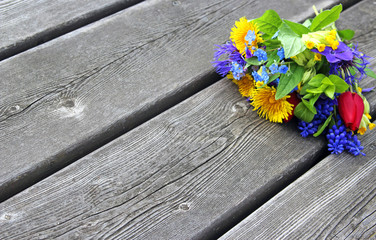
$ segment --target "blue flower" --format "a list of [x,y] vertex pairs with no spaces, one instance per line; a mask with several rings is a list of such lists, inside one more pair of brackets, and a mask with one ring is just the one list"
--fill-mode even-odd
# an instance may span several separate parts
[[320,120],[324,122],[330,115],[333,112],[334,108],[334,101],[329,98],[327,98],[323,99],[319,98],[315,105],[317,112],[317,113],[314,118]]
[[338,119],[336,124],[330,129],[329,130],[327,135],[328,143],[328,150],[333,154],[337,154],[341,153],[345,150],[346,150],[351,154],[355,156],[359,155],[360,154],[364,156],[365,154],[360,151],[364,149],[364,148],[361,144],[356,135],[355,136],[352,132],[348,132],[346,131],[346,127],[342,122],[342,121]]
[[254,57],[255,55],[258,59],[258,61],[267,61],[267,55],[265,51],[259,48],[260,49],[257,49],[254,53]]
[[346,149],[349,153],[354,155],[355,156],[359,155],[360,154],[364,156],[366,154],[360,151],[364,149],[364,148],[365,147],[361,146],[361,142],[360,142],[355,134],[354,135],[350,132],[348,132],[347,135],[347,143],[345,146]]
[[279,55],[280,60],[283,60],[285,58],[284,49],[285,48],[280,48],[277,52],[278,57]]
[[322,123],[326,121],[326,120],[330,115],[333,112],[334,108],[335,101],[334,101],[329,98],[324,98],[326,99],[320,99],[315,103],[315,107],[317,111],[317,114],[315,114],[314,119],[309,123],[303,121],[299,121],[298,126],[298,128],[302,131],[301,134],[303,137],[307,137],[308,135],[312,135],[317,132],[318,128]]
[[333,124],[333,127],[329,130],[327,135],[326,136],[328,140],[328,149],[331,153],[332,154],[339,154],[343,152],[347,143],[346,128],[342,123],[340,120],[337,122],[338,126]]
[[279,72],[282,74],[286,74],[288,70],[288,67],[285,65],[281,65],[279,68]]
[[301,136],[304,137],[309,137],[307,136],[312,135],[317,132],[318,128],[321,123],[321,121],[314,120],[311,122],[307,122],[300,120],[298,123],[298,129],[301,130]]
[[245,40],[249,42],[249,43],[256,40],[256,36],[254,31],[253,30],[249,30],[247,33],[246,37],[245,35]]
[[266,72],[265,67],[266,66],[262,66],[261,73],[261,75],[255,71],[252,72],[252,76],[253,76],[256,82],[264,82],[266,83],[269,79],[268,73]]
[[278,73],[279,69],[278,71],[278,65],[274,63],[269,67],[269,69],[271,72],[271,74],[275,74]]
[[231,70],[230,71],[232,72],[233,76],[236,80],[240,80],[244,75],[244,70],[242,66],[236,62],[232,62]]

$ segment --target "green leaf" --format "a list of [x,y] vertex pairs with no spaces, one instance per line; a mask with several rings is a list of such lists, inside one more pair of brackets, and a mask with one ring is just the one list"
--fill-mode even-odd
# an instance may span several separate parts
[[346,91],[349,87],[349,85],[341,78],[336,75],[330,75],[329,78],[331,81],[335,86],[335,92],[340,93],[342,93]]
[[376,75],[375,72],[373,72],[370,68],[366,68],[365,71],[366,75],[368,76],[376,79]]
[[265,61],[258,61],[258,58],[256,57],[250,57],[252,58],[248,58],[244,60],[248,63],[247,64],[251,65],[256,66],[262,65]]
[[269,81],[271,82],[278,78],[278,76],[279,78],[281,74],[279,73],[275,73],[277,74],[274,74],[269,77]]
[[309,101],[312,106],[314,106],[314,105],[320,96],[322,94],[314,94],[310,99]]
[[311,32],[312,31],[316,31],[320,30],[325,27],[334,22],[338,19],[340,14],[342,10],[342,5],[341,4],[334,6],[332,9],[328,10],[322,12],[314,18],[310,27]]
[[284,49],[286,59],[290,57],[294,56],[304,51],[306,48],[300,36],[293,31],[286,23],[284,23],[279,27],[279,31],[278,38],[281,42],[282,45]]
[[312,21],[312,19],[307,19],[303,22],[303,26],[308,27],[306,28],[310,28]]
[[267,55],[268,61],[266,65],[267,69],[268,68],[275,62],[277,62],[277,64],[280,60],[279,56],[277,54],[278,50],[276,50],[268,54]]
[[309,109],[312,113],[317,114],[317,111],[313,104],[309,104],[311,103],[303,99],[301,99],[303,104],[308,108],[306,109]]
[[334,99],[335,87],[334,85],[329,85],[331,86],[327,86],[324,92],[325,92],[325,93],[329,98]]
[[312,77],[313,79],[313,75],[314,77],[316,73],[316,69],[312,68],[308,68],[304,73],[302,79],[302,84],[304,84],[308,82]]
[[266,39],[271,37],[277,32],[280,25],[281,25],[282,21],[278,14],[278,13],[273,10],[267,10],[261,17],[254,20],[254,21],[257,25],[260,31],[264,32],[263,38]]
[[291,92],[299,83],[302,79],[304,72],[304,67],[300,66],[295,63],[291,63],[290,66],[289,72],[281,76],[279,84],[277,90],[275,98],[277,100],[284,97],[285,96]]
[[315,114],[310,111],[305,105],[304,103],[300,102],[296,107],[294,111],[294,115],[298,118],[306,122],[311,122],[313,119]]
[[349,29],[344,29],[346,30],[341,30],[337,32],[342,39],[345,40],[351,40],[353,37],[355,33],[353,30]]
[[[306,93],[303,97],[304,99],[308,99],[312,98],[315,94],[309,93],[307,95]],[[302,94],[302,92],[299,93]]]
[[322,85],[326,85],[325,88],[328,86],[334,86],[333,82],[327,77],[326,77],[322,79],[321,83]]
[[327,77],[323,74],[318,74],[314,76],[308,83],[309,86],[318,87],[320,87],[323,79]]
[[351,74],[354,75],[357,73],[357,69],[354,67],[350,67],[348,68]]
[[266,47],[266,50],[275,49],[280,47],[281,46],[281,42],[277,39],[268,39],[270,40],[266,40],[264,43]]
[[314,134],[313,135],[314,137],[318,137],[325,129],[328,126],[332,119],[332,115],[334,114],[331,114],[326,120],[319,128],[317,132]]
[[307,90],[308,93],[319,94],[323,93],[325,89],[322,89],[320,85],[320,88],[316,88],[308,89]]
[[301,37],[304,34],[306,34],[310,32],[310,30],[308,28],[301,24],[293,22],[287,20],[283,20],[283,22],[287,24],[291,29],[292,30]]

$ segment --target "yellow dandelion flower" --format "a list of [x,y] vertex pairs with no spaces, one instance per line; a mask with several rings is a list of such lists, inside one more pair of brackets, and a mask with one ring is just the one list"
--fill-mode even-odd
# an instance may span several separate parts
[[[243,17],[239,19],[241,20],[235,22],[235,26],[231,29],[230,39],[235,43],[235,47],[239,50],[240,53],[245,54],[245,47],[249,47],[252,53],[255,51],[251,47],[258,48],[258,43],[262,43],[264,41],[263,40],[255,23],[251,22],[250,22],[244,17]],[[255,36],[255,40],[250,42],[246,40],[245,39],[247,35],[250,30],[254,32]]]
[[315,43],[311,41],[306,41],[305,44],[308,49],[312,49],[315,45]]
[[252,94],[255,88],[255,81],[251,75],[247,74],[239,80],[234,79],[232,76],[228,76],[229,80],[230,79],[238,86],[240,94],[244,97],[252,97]]
[[323,52],[324,51],[326,46],[324,45],[326,44],[318,44],[317,48],[319,52]]
[[262,81],[257,81],[255,85],[256,85],[257,88],[259,88],[263,86],[264,84],[264,82]]
[[315,53],[314,58],[315,61],[321,61],[321,59],[322,55],[318,53]]
[[254,107],[254,111],[258,110],[257,111],[258,115],[272,122],[277,122],[282,123],[284,119],[288,119],[288,116],[292,114],[293,109],[293,105],[286,100],[291,96],[286,96],[278,100],[275,100],[276,88],[267,86],[264,87],[255,89],[252,99],[251,105]]

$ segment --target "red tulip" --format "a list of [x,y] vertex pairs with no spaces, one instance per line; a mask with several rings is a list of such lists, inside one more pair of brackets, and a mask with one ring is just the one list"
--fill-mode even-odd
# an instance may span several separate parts
[[358,130],[364,111],[364,106],[363,99],[356,93],[348,92],[344,92],[339,96],[338,101],[338,105],[339,113],[346,127],[354,131]]
[[296,92],[292,92],[294,93],[291,93],[289,98],[287,98],[287,101],[291,104],[293,105],[293,110],[291,114],[289,115],[287,119],[284,119],[284,122],[288,122],[293,118],[294,114],[295,107],[299,104],[301,100],[297,97],[297,93]]

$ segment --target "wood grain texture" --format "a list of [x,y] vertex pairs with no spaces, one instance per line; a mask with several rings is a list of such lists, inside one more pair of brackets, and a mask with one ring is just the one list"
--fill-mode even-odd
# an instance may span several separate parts
[[97,0],[93,1],[85,0],[56,0],[52,1],[44,0],[2,0],[0,3],[0,37],[1,41],[0,46],[0,60],[11,56],[20,52],[66,33],[114,13],[142,1],[140,0]]
[[[144,2],[90,25],[11,58],[0,62],[0,70],[2,85],[0,92],[0,161],[0,199],[3,199],[58,170],[170,107],[216,80],[210,63],[214,50],[214,45],[225,41],[235,20],[244,15],[252,17],[261,15],[266,9],[275,7],[276,1],[265,1],[261,2],[212,0],[208,1],[184,1],[154,0]],[[305,1],[292,8],[287,5],[281,6],[278,10],[282,17],[300,21],[312,12],[311,6],[314,2],[318,8],[334,4],[334,1]]]
[[274,124],[261,119],[251,110],[247,101],[239,96],[235,85],[226,78],[217,83],[96,151],[4,202],[0,204],[0,239],[44,238],[79,239],[184,239],[208,237],[208,233],[221,230],[211,227],[221,220],[230,221],[238,211],[242,211],[252,207],[277,186],[282,184],[305,166],[313,164],[315,155],[324,148],[324,141],[301,138],[294,123],[286,125]]
[[[292,184],[224,235],[221,239],[349,239],[376,239],[376,189],[375,185],[376,179],[376,133],[374,129],[359,137],[365,148],[366,157],[354,157],[348,154],[337,155],[330,155]],[[345,12],[342,16],[338,26],[344,28],[351,28],[356,30],[356,36],[354,40],[359,43],[359,48],[368,55],[374,57],[371,61],[374,70],[376,63],[375,57],[376,53],[375,43],[376,35],[376,4],[372,1],[363,1]],[[376,95],[373,91],[366,96],[371,106],[373,118],[376,114]],[[368,78],[363,82],[366,87],[375,86],[375,80]]]
[[371,132],[363,140],[367,157],[355,158],[348,154],[344,154],[340,156],[330,155],[296,181],[227,233],[221,239],[340,239],[376,239],[376,233],[376,156],[376,132]]

